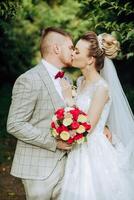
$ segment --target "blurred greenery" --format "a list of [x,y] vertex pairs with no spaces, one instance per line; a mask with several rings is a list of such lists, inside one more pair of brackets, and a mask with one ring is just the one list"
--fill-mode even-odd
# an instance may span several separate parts
[[0,106],[1,104],[0,109],[0,162],[1,164],[4,160],[5,163],[6,160],[6,162],[10,161],[11,157],[11,152],[8,150],[13,146],[10,146],[13,139],[12,140],[12,141],[10,140],[11,138],[8,134],[7,136],[6,128],[6,124],[8,112],[11,99],[11,92],[12,88],[11,85],[7,84],[1,87],[0,88]]
[[[1,42],[0,51],[1,58],[0,63],[1,63],[0,74],[0,82],[7,81],[12,82],[23,72],[38,62],[40,58],[39,47],[40,38],[40,34],[41,30],[45,27],[52,26],[60,27],[67,31],[71,32],[73,36],[75,41],[82,34],[88,30],[93,30],[98,34],[103,32],[107,32],[113,34],[121,43],[121,52],[119,56],[118,55],[118,60],[127,60],[129,66],[129,59],[134,59],[134,11],[133,4],[132,0],[126,0],[125,2],[122,0],[117,0],[113,1],[109,0],[51,0],[6,0],[1,0],[0,5],[0,44]],[[132,76],[132,70],[133,68],[130,69],[131,72],[127,72],[128,76]]]
[[[134,91],[133,87],[134,83],[133,74],[134,52],[134,9],[132,0],[90,0],[0,0],[0,58],[0,101],[0,134],[2,138],[8,137],[6,131],[5,127],[7,115],[11,98],[11,89],[15,80],[19,75],[33,66],[40,60],[39,46],[41,29],[51,26],[59,27],[72,33],[75,42],[80,36],[80,35],[89,30],[93,30],[98,34],[105,32],[113,34],[121,43],[121,51],[118,57],[114,62],[117,67],[118,74],[125,91],[127,95],[132,108],[134,111]],[[69,72],[74,81],[79,76],[79,72],[71,68]]]

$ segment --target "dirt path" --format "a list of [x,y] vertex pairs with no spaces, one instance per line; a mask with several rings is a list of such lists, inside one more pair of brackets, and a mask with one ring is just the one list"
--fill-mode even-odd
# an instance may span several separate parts
[[2,164],[0,167],[0,200],[25,200],[25,196],[23,187],[21,181],[18,179],[17,179],[10,175],[10,166],[6,164]]

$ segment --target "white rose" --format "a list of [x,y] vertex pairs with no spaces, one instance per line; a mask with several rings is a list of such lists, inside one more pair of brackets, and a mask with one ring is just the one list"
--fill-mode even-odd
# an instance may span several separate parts
[[70,136],[69,132],[65,131],[62,131],[60,135],[60,138],[65,141],[67,141],[70,137]]
[[72,118],[65,118],[63,121],[63,125],[66,126],[72,125],[70,124],[73,122]]

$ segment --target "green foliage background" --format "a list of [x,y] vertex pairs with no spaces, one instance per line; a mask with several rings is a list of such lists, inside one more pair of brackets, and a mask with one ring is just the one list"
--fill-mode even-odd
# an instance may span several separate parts
[[93,30],[98,34],[104,32],[112,33],[121,43],[121,47],[122,51],[118,57],[118,60],[126,60],[129,64],[128,59],[130,60],[134,58],[134,24],[133,20],[134,14],[134,9],[132,5],[132,0],[125,0],[127,1],[119,0],[114,1],[108,0],[44,0],[6,0],[8,1],[2,0],[0,3],[0,26],[1,30],[0,39],[1,47],[0,45],[1,64],[1,68],[0,70],[2,73],[1,81],[6,80],[13,80],[21,73],[37,63],[40,58],[39,49],[40,32],[44,27],[53,26],[60,27],[72,33],[75,40],[82,34],[88,30]]
[[[4,137],[6,136],[5,124],[10,102],[11,91],[12,85],[17,77],[22,73],[36,64],[40,59],[39,47],[41,30],[45,27],[52,26],[59,27],[72,33],[75,42],[78,39],[80,35],[89,30],[93,30],[98,34],[104,32],[113,34],[121,43],[121,51],[118,57],[114,62],[117,67],[118,74],[131,105],[131,106],[134,111],[134,91],[133,87],[134,83],[133,76],[134,50],[134,10],[132,0],[90,0],[1,0],[0,5],[0,58],[0,89],[1,91],[0,106],[3,106],[0,110],[0,117],[2,118],[0,126],[1,126],[0,134]],[[75,81],[80,72],[71,69],[70,74]]]

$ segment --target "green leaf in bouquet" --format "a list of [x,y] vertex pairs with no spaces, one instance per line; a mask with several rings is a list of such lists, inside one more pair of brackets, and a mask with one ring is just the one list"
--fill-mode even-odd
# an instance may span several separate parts
[[88,133],[86,130],[83,134],[84,138],[85,137],[89,134]]
[[84,137],[84,142],[87,142],[87,137]]
[[58,125],[62,125],[63,124],[63,120],[57,120]]

